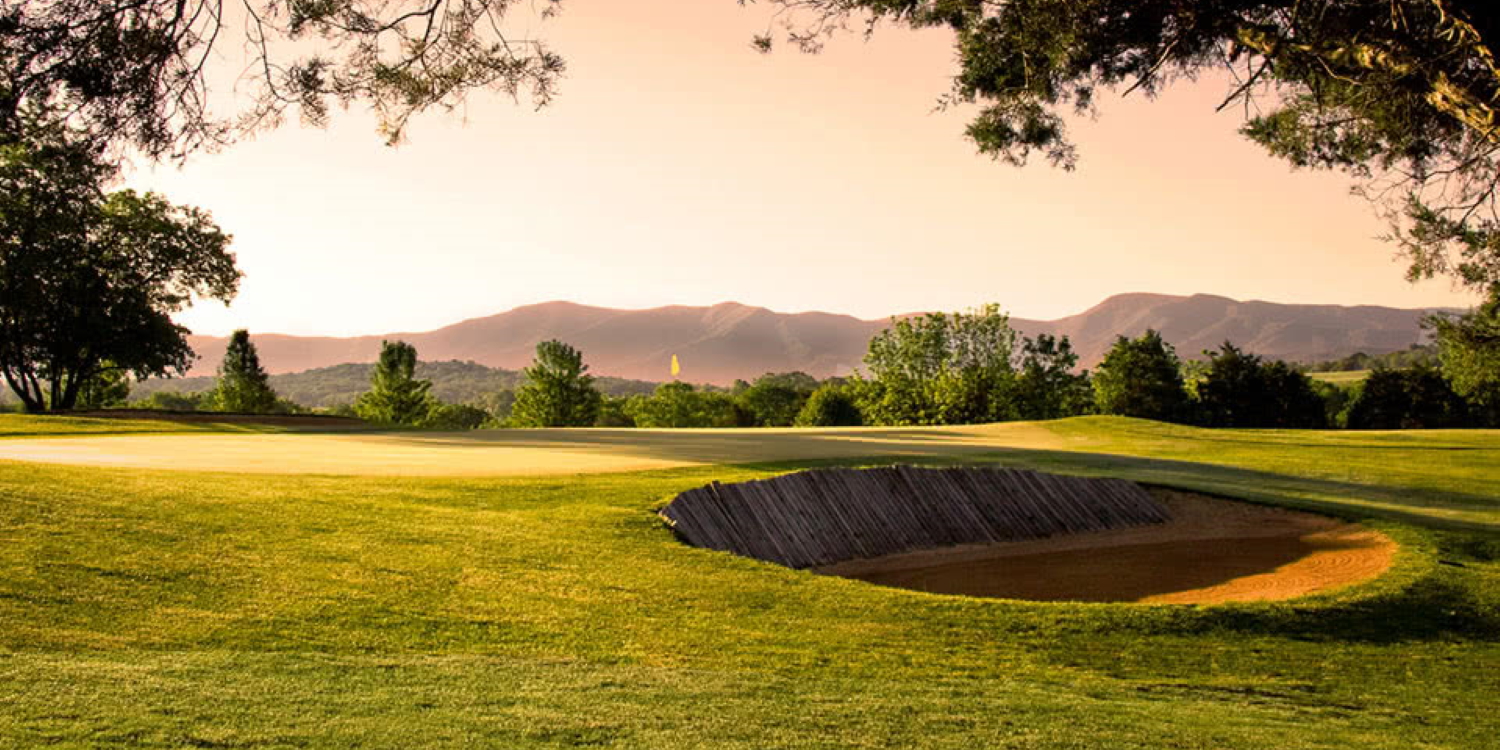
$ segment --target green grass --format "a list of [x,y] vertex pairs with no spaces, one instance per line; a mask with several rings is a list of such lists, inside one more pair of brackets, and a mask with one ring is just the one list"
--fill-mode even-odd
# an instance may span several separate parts
[[1395,569],[1374,582],[1289,603],[1187,606],[1037,604],[928,595],[819,576],[682,546],[650,512],[677,492],[703,483],[766,476],[807,462],[582,475],[461,479],[204,473],[0,462],[0,747],[658,747],[665,748],[872,747],[1331,748],[1490,747],[1500,728],[1493,706],[1500,682],[1500,534],[1496,532],[1497,433],[1309,433],[1195,430],[1128,420],[1090,419],[1048,424],[1045,450],[1012,446],[965,458],[1080,472],[1124,474],[1264,501],[1320,507],[1371,522],[1403,545]]
[[1359,383],[1366,379],[1371,371],[1367,370],[1349,371],[1313,372],[1307,374],[1311,378],[1343,386]]

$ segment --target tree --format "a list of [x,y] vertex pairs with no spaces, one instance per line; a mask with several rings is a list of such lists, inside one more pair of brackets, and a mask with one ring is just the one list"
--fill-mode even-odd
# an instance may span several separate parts
[[804,373],[794,372],[777,374],[767,373],[742,389],[731,391],[737,405],[748,414],[750,424],[754,426],[791,426],[809,395],[817,386],[817,381]]
[[426,420],[435,402],[430,393],[431,381],[415,379],[414,374],[418,354],[412,345],[399,341],[383,341],[378,361],[371,375],[371,389],[357,398],[353,406],[356,414],[362,419],[381,424],[416,426]]
[[268,413],[276,409],[278,396],[269,384],[269,377],[260,362],[257,351],[246,330],[240,329],[232,333],[218,371],[218,381],[211,399],[219,411],[243,413]]
[[1056,419],[1091,412],[1093,405],[1093,392],[1087,372],[1075,374],[1073,370],[1079,360],[1067,336],[1056,338],[1048,334],[1039,334],[1035,339],[1025,338],[1022,348],[1022,359],[1016,384],[1016,405],[1018,418],[1032,420]]
[[581,353],[561,341],[549,340],[537,344],[533,365],[525,370],[527,381],[517,392],[511,415],[511,422],[518,427],[581,427],[593,425],[598,415],[602,397],[589,375]]
[[1429,321],[1436,332],[1442,373],[1457,393],[1473,403],[1486,425],[1500,425],[1500,286],[1491,291],[1489,299],[1482,305],[1461,316],[1436,316]]
[[1135,340],[1120,335],[1095,372],[1093,379],[1096,407],[1100,413],[1169,421],[1182,420],[1187,416],[1189,405],[1178,358],[1170,344],[1165,343],[1158,332],[1149,329]]
[[455,431],[478,429],[491,418],[491,414],[479,407],[465,404],[448,404],[435,401],[419,426],[429,429]]
[[968,313],[935,313],[893,321],[893,325],[871,339],[865,361],[871,378],[859,386],[860,410],[872,423],[894,425],[953,424],[999,421],[1014,416],[1011,392],[1015,377],[1014,357],[1017,337],[997,305],[988,305]]
[[[1018,165],[1036,153],[1069,170],[1079,158],[1063,117],[1069,111],[1093,116],[1099,89],[1117,87],[1151,96],[1175,80],[1221,71],[1227,84],[1220,110],[1234,107],[1246,113],[1242,132],[1274,155],[1300,167],[1343,170],[1363,182],[1362,190],[1392,223],[1392,238],[1408,257],[1413,278],[1445,273],[1477,290],[1500,281],[1500,220],[1495,192],[1500,179],[1500,70],[1494,50],[1500,38],[1500,14],[1491,0],[1273,0],[1210,2],[1162,0],[768,0],[781,9],[792,42],[811,50],[858,15],[872,28],[881,21],[954,30],[959,70],[945,104],[980,105],[966,132],[983,153]],[[769,33],[756,42],[769,50]]]
[[75,408],[86,410],[111,408],[123,406],[127,403],[131,389],[129,374],[110,361],[101,362],[94,376],[85,381],[81,387]]
[[[411,116],[433,106],[452,108],[474,89],[496,90],[515,97],[528,90],[539,107],[550,100],[564,63],[540,41],[507,33],[502,18],[518,0],[6,0],[0,3],[0,145],[22,136],[39,110],[54,109],[53,123],[62,122],[96,145],[132,146],[152,158],[183,155],[201,147],[218,145],[257,127],[278,124],[290,111],[313,123],[324,123],[332,105],[365,102],[376,115],[380,132],[391,142],[399,140]],[[251,104],[239,114],[214,112],[209,103],[225,99],[211,85],[210,61],[238,48],[246,52],[234,90],[250,92]],[[542,16],[554,13],[560,0],[547,0]]]
[[28,411],[74,408],[85,385],[107,368],[129,372],[139,379],[185,372],[193,357],[182,328],[170,318],[200,296],[228,301],[234,297],[240,277],[233,255],[226,251],[231,239],[200,209],[173,205],[158,195],[127,190],[106,194],[103,186],[115,173],[96,153],[55,132],[45,143],[0,145],[0,372]]
[[858,426],[864,423],[855,399],[847,386],[825,385],[811,393],[795,421],[796,426],[816,427],[839,426]]
[[661,384],[650,398],[632,399],[625,405],[626,413],[633,419],[636,426],[644,428],[723,428],[740,426],[740,418],[732,397],[725,393],[697,390],[691,384],[674,381]]
[[1376,369],[1363,382],[1359,395],[1349,406],[1347,424],[1350,429],[1423,429],[1464,427],[1467,423],[1467,404],[1450,387],[1437,370],[1425,365],[1402,370]]
[[1218,352],[1204,352],[1209,357],[1207,366],[1196,388],[1199,419],[1209,427],[1281,428],[1317,428],[1326,426],[1325,404],[1308,378],[1281,361],[1266,363],[1259,356],[1245,353],[1226,340]]

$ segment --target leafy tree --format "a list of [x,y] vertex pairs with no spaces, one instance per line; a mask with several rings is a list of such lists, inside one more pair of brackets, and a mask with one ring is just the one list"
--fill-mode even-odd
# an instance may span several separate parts
[[255,345],[250,341],[248,330],[240,329],[232,333],[218,371],[218,381],[211,399],[220,411],[244,413],[267,413],[276,409],[278,398],[276,392],[269,386],[269,376],[261,365]]
[[1034,339],[1024,339],[1020,369],[1016,384],[1016,397],[1017,416],[1022,419],[1037,420],[1055,419],[1089,413],[1093,407],[1093,392],[1087,371],[1075,375],[1073,371],[1079,359],[1066,335],[1059,339],[1048,334],[1040,334]]
[[455,431],[477,429],[491,419],[491,415],[483,409],[475,406],[463,404],[448,404],[435,401],[419,425],[428,429]]
[[107,368],[127,372],[139,379],[185,372],[193,358],[182,328],[170,318],[200,295],[228,301],[234,296],[240,276],[228,247],[230,240],[202,210],[172,205],[156,194],[121,191],[106,195],[102,187],[115,173],[95,152],[57,136],[41,145],[0,144],[0,372],[28,411],[74,408],[85,385]]
[[85,410],[123,407],[127,402],[132,388],[128,373],[108,360],[101,363],[94,376],[85,381],[80,389],[76,408]]
[[589,375],[581,353],[561,341],[551,340],[538,343],[533,365],[524,371],[528,381],[517,391],[510,422],[518,427],[583,427],[593,425],[598,415],[602,397]]
[[595,422],[595,426],[602,427],[636,427],[636,421],[631,415],[633,410],[632,401],[643,400],[642,396],[617,397],[605,395],[602,399],[599,412]]
[[831,426],[858,426],[863,424],[863,419],[850,388],[846,386],[824,385],[812,393],[807,399],[795,421],[796,426],[818,427]]
[[1196,389],[1199,416],[1205,425],[1216,427],[1290,428],[1317,428],[1326,426],[1325,403],[1314,389],[1310,379],[1282,361],[1266,363],[1259,356],[1245,353],[1226,340],[1218,352],[1205,352],[1209,357],[1206,369]]
[[[1100,88],[1122,87],[1151,96],[1175,80],[1222,71],[1227,91],[1219,108],[1246,113],[1242,132],[1273,154],[1300,167],[1342,170],[1363,181],[1365,192],[1393,224],[1393,238],[1410,259],[1412,277],[1444,273],[1479,290],[1500,280],[1500,222],[1495,195],[1500,169],[1500,71],[1494,49],[1500,37],[1500,14],[1491,0],[1273,0],[1210,2],[1168,0],[768,0],[782,9],[792,41],[811,49],[854,18],[953,29],[959,69],[947,104],[980,104],[967,132],[982,152],[1019,165],[1036,153],[1069,170],[1078,157],[1063,116],[1070,110],[1091,116]],[[756,42],[768,50],[772,41],[767,35]]]
[[1011,398],[1015,377],[1014,357],[1017,337],[997,305],[987,305],[973,312],[947,315],[936,313],[893,321],[893,325],[871,339],[865,361],[871,377],[857,389],[862,414],[873,423],[895,425],[952,424],[998,421],[1013,417],[1014,407]]
[[355,412],[361,419],[381,424],[417,426],[427,419],[435,401],[430,394],[431,381],[415,379],[414,374],[418,354],[412,345],[399,341],[383,341],[378,361],[372,373],[370,390],[358,397],[353,405]]
[[748,416],[748,423],[752,426],[791,426],[809,395],[817,386],[817,381],[803,372],[774,374],[768,373],[737,392],[731,391],[736,403]]
[[1455,393],[1437,370],[1426,366],[1419,366],[1403,370],[1376,369],[1366,378],[1358,395],[1348,408],[1347,425],[1350,429],[1420,429],[1464,427],[1467,423],[1467,404]]
[[691,384],[675,381],[660,385],[650,398],[632,399],[626,404],[626,413],[630,415],[636,426],[644,428],[720,428],[740,426],[740,419],[732,397],[725,393],[695,389]]
[[171,411],[200,411],[205,407],[208,393],[178,393],[162,391],[151,394],[144,399],[131,403],[130,408],[148,410]]
[[1172,346],[1164,341],[1158,332],[1149,329],[1135,340],[1120,335],[1093,375],[1096,408],[1101,413],[1168,421],[1182,420],[1188,415],[1189,405],[1178,358]]
[[[387,140],[398,141],[413,114],[434,106],[453,107],[475,88],[514,94],[529,90],[538,106],[549,101],[564,62],[539,41],[508,36],[499,20],[518,0],[156,0],[6,0],[0,7],[0,145],[17,137],[39,109],[57,106],[73,131],[95,143],[134,147],[153,159],[224,143],[238,133],[277,123],[294,111],[306,122],[324,123],[333,103],[367,102]],[[235,90],[249,91],[252,101],[243,113],[215,113],[209,104],[225,100],[210,87],[205,65],[217,55],[239,48],[249,56]],[[548,0],[543,15],[550,15],[560,2]]]
[[1458,317],[1438,316],[1430,321],[1436,331],[1442,373],[1456,392],[1471,402],[1482,417],[1481,421],[1487,425],[1500,426],[1500,287],[1492,290],[1488,301],[1467,313]]

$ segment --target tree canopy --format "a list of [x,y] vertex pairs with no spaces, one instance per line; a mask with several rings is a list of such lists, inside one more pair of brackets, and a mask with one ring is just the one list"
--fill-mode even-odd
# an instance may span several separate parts
[[[1101,88],[1152,95],[1175,80],[1214,74],[1225,86],[1221,108],[1243,111],[1243,134],[1298,167],[1343,170],[1361,181],[1362,190],[1392,222],[1392,237],[1410,260],[1409,277],[1447,275],[1479,291],[1500,283],[1500,215],[1496,206],[1500,177],[1500,69],[1494,50],[1500,35],[1500,12],[1491,0],[1022,0],[765,0],[778,7],[789,39],[805,49],[816,49],[826,37],[860,20],[871,30],[881,22],[953,29],[959,69],[945,103],[980,106],[966,132],[984,154],[1018,165],[1037,155],[1070,170],[1079,158],[1064,117],[1070,112],[1093,116]],[[769,50],[773,38],[766,34],[756,44]]]
[[[560,0],[524,4],[519,0],[63,0],[0,0],[0,143],[12,140],[40,116],[56,124],[64,118],[77,134],[94,143],[133,147],[153,158],[180,156],[202,147],[225,143],[237,134],[279,122],[291,112],[312,123],[323,123],[333,105],[366,102],[377,116],[382,136],[396,142],[413,115],[431,107],[452,108],[474,89],[497,90],[515,97],[527,92],[538,105],[548,102],[564,69],[563,61],[539,40],[514,31],[506,16],[518,7],[548,16],[560,8]],[[212,61],[241,48],[247,57],[232,88],[248,92],[249,105],[235,112],[214,111],[226,92],[213,88]]]
[[1164,341],[1156,330],[1148,330],[1135,340],[1120,336],[1098,367],[1093,378],[1097,410],[1102,413],[1176,422],[1184,418],[1189,408],[1189,401],[1181,372],[1180,362],[1172,346]]
[[414,374],[417,362],[417,353],[414,346],[402,341],[382,341],[382,347],[377,364],[371,374],[371,389],[357,398],[353,406],[355,413],[362,419],[376,423],[414,426],[424,423],[435,404],[435,399],[430,395],[431,381],[415,379]]
[[583,362],[582,353],[562,341],[550,340],[538,343],[532,367],[525,369],[526,383],[517,390],[510,418],[512,424],[522,427],[580,427],[593,425],[598,414],[602,398]]
[[139,378],[185,372],[194,357],[185,339],[186,330],[170,318],[200,296],[230,301],[241,277],[227,248],[231,238],[220,231],[206,211],[172,204],[156,194],[125,191],[106,194],[102,186],[115,172],[91,149],[58,137],[41,143],[0,143],[0,372],[28,410],[73,409],[83,388],[105,369],[127,371]]
[[218,409],[229,412],[244,413],[268,413],[275,409],[278,399],[276,392],[269,386],[269,376],[261,364],[255,347],[247,330],[239,329],[232,333],[218,371],[218,378],[212,400]]

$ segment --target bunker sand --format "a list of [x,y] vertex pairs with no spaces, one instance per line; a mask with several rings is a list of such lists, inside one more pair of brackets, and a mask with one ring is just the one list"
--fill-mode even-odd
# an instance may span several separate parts
[[1009,448],[1057,448],[1065,441],[1044,428],[1024,423],[950,428],[884,428],[659,430],[589,429],[490,430],[459,433],[396,432],[257,434],[179,434],[0,439],[0,459],[96,466],[261,473],[408,476],[484,476],[619,472],[701,465],[867,457],[966,457]]
[[937,593],[1050,601],[1122,601],[1201,604],[1288,599],[1372,579],[1390,567],[1397,545],[1385,536],[1361,526],[1326,517],[1163,489],[1151,490],[1172,514],[1173,520],[1165,524],[1023,542],[927,550],[819,567],[815,572],[858,579],[878,584]]

